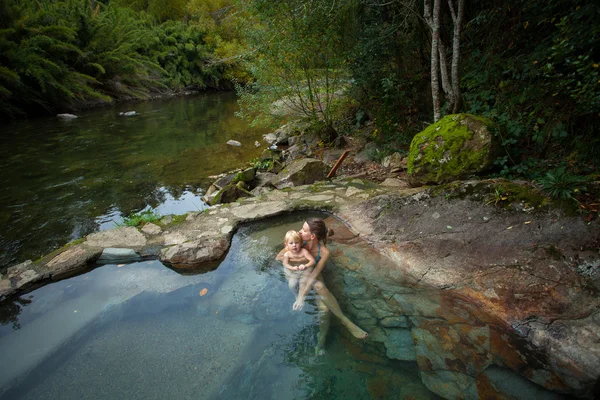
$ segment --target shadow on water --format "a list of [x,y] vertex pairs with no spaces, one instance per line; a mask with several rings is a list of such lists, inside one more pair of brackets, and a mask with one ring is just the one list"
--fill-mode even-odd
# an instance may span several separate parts
[[0,311],[0,325],[6,325],[10,324],[14,330],[20,329],[19,316],[24,308],[32,302],[26,298],[21,297],[8,300],[7,300],[1,304]]
[[[249,128],[246,123],[233,115],[237,108],[235,95],[231,93],[213,93],[204,95],[166,99],[85,111],[76,120],[62,121],[55,118],[35,119],[11,123],[3,129],[2,138],[12,145],[0,147],[0,224],[4,227],[0,233],[0,271],[13,264],[38,257],[66,243],[95,231],[113,227],[131,213],[152,207],[162,214],[182,214],[189,211],[200,211],[206,207],[200,198],[210,182],[209,176],[243,166],[243,162],[259,155],[262,149],[254,146],[255,141],[262,141],[262,131]],[[133,109],[139,113],[133,117],[119,116],[119,112]],[[228,139],[240,140],[242,147],[226,146]]]

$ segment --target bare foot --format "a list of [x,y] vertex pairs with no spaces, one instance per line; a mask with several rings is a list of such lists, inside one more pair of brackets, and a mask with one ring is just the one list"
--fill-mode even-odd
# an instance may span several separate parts
[[323,356],[327,354],[327,351],[320,345],[319,345],[315,347],[315,355],[318,356]]
[[365,339],[368,335],[368,333],[357,326],[355,325],[348,327],[349,332],[355,337],[359,339]]

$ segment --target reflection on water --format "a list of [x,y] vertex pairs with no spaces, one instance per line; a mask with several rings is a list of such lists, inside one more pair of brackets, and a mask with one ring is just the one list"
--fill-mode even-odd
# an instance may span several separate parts
[[300,219],[293,217],[278,224],[258,225],[241,229],[235,236],[229,254],[217,270],[192,276],[179,274],[154,261],[119,266],[106,264],[89,273],[44,287],[24,296],[29,302],[13,320],[21,325],[16,331],[9,322],[0,327],[0,349],[4,367],[0,373],[0,399],[156,398],[263,399],[372,399],[376,398],[417,399],[438,398],[421,384],[415,363],[393,362],[366,351],[364,343],[350,338],[334,325],[327,344],[328,354],[316,357],[314,350],[319,316],[312,297],[301,312],[292,311],[293,295],[287,287],[281,265],[273,260],[286,230],[300,226]]
[[[179,214],[203,209],[205,205],[201,200],[202,191],[210,182],[209,176],[242,166],[244,162],[258,155],[262,149],[254,146],[256,140],[260,141],[262,132],[250,129],[245,123],[234,116],[236,106],[234,94],[213,94],[124,105],[82,112],[77,120],[63,121],[52,118],[18,121],[3,127],[2,139],[11,146],[0,146],[0,223],[3,228],[0,232],[0,271],[17,262],[35,258],[71,241],[97,230],[110,228],[122,220],[122,216],[149,206],[158,208],[162,214]],[[119,112],[134,109],[140,114],[133,117],[118,116]],[[241,141],[243,147],[233,147],[225,144],[230,139]]]

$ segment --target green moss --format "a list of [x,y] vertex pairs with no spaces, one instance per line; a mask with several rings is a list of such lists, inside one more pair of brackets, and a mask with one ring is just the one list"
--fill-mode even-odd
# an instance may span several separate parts
[[232,183],[235,184],[239,182],[243,182],[244,180],[244,174],[241,170],[240,172],[236,173],[232,180]]
[[52,259],[58,255],[62,253],[68,249],[77,245],[85,242],[86,238],[85,237],[81,238],[80,238],[68,243],[61,247],[47,254],[42,256],[34,261],[33,262],[34,264],[38,264],[42,262],[51,260]]
[[[447,116],[415,136],[411,144],[407,167],[408,176],[418,175],[420,182],[437,182],[453,180],[470,173],[474,173],[489,166],[491,160],[489,156],[491,145],[485,143],[479,148],[465,148],[465,143],[470,140],[483,129],[491,130],[494,126],[492,122],[486,118],[465,114],[457,114]],[[465,117],[469,117],[468,121],[464,121]]]
[[170,226],[177,225],[182,223],[186,221],[187,215],[188,214],[182,214],[180,215],[173,215],[172,218],[172,222],[168,225]]

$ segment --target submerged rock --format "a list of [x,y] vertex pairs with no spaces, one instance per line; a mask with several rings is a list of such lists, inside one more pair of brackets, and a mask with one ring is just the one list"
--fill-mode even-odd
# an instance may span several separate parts
[[64,114],[56,114],[57,118],[64,120],[69,120],[75,119],[79,118],[76,115],[67,113],[62,113]]
[[134,250],[125,248],[105,248],[102,253],[98,259],[99,262],[106,263],[129,262],[136,261],[140,260],[140,257]]

